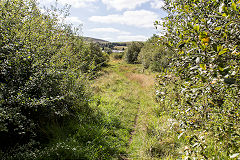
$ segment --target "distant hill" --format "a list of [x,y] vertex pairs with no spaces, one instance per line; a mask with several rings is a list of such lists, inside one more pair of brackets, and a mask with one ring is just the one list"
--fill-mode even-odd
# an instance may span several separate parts
[[131,44],[133,42],[144,42],[142,41],[133,41],[119,42],[111,42],[101,39],[89,37],[83,37],[84,40],[89,42],[93,42],[106,43],[111,43],[118,46],[125,46]]
[[109,43],[109,41],[104,40],[90,37],[84,37],[85,42],[86,41],[93,42],[97,43],[95,42],[104,43]]
[[83,37],[84,40],[88,42],[99,43],[100,47],[104,50],[106,48],[110,48],[112,50],[116,50],[120,51],[118,50],[122,51],[127,49],[129,45],[133,42],[142,42],[140,41],[136,41],[120,42],[111,42],[104,40],[96,38],[88,37]]

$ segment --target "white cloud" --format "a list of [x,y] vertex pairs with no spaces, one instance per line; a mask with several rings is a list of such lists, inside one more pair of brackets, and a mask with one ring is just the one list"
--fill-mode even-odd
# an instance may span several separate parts
[[[161,8],[164,4],[163,0],[101,0],[103,4],[105,4],[106,5],[108,9],[113,8],[120,11],[124,9],[129,9],[127,10],[134,9],[139,6],[140,6],[145,3],[150,2],[152,8]],[[100,0],[37,0],[39,3],[44,5],[53,4],[56,2],[59,4],[64,5],[68,4],[75,8],[79,8],[86,7],[95,8],[98,6],[94,5],[93,6],[94,2],[98,2]]]
[[66,22],[76,24],[83,24],[83,21],[78,18],[79,17],[72,16],[70,17],[66,17],[65,20]]
[[149,1],[151,0],[102,0],[103,3],[107,5],[108,8],[114,8],[118,10],[129,9],[134,9],[138,6],[140,6],[140,5]]
[[111,42],[115,41],[114,40],[113,38],[109,37],[97,37],[100,39],[105,40]]
[[95,22],[102,23],[111,24],[113,23],[126,25],[139,27],[142,28],[153,28],[154,21],[158,20],[158,15],[155,13],[150,11],[144,10],[138,10],[136,11],[126,11],[121,15],[116,14],[112,15],[102,16],[93,16],[89,18],[90,21]]
[[160,0],[154,0],[154,1],[150,3],[152,8],[160,9],[161,8],[165,5],[164,1]]
[[150,37],[147,37],[143,35],[124,35],[126,36],[122,35],[117,37],[118,41],[126,41],[124,42],[129,41],[145,41]]
[[[75,8],[88,7],[91,5],[93,4],[91,3],[98,1],[96,0],[57,0],[57,3],[61,4],[62,5],[66,5],[66,4],[70,5]],[[40,3],[45,5],[47,4],[51,4],[55,2],[56,2],[56,0],[38,0],[39,3],[40,1]]]
[[107,32],[114,33],[119,32],[119,30],[114,28],[92,28],[94,29],[90,29],[89,31],[94,32]]
[[130,32],[123,31],[113,28],[93,28],[88,30],[91,32],[95,32],[100,33],[98,32],[103,33],[116,33],[126,35],[130,34]]
[[102,4],[103,3],[109,8],[113,8],[120,11],[120,10],[127,9],[134,9],[139,6],[140,6],[145,3],[150,2],[151,7],[154,8],[159,9],[163,7],[164,5],[164,1],[162,0],[102,0]]

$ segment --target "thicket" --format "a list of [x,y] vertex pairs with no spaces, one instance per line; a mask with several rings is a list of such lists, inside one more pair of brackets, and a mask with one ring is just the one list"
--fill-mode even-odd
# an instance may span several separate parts
[[[63,127],[75,119],[82,121],[79,117],[79,113],[91,114],[89,107],[90,92],[88,90],[88,79],[107,62],[108,56],[102,52],[99,46],[85,43],[70,26],[63,23],[59,14],[65,15],[64,11],[58,10],[42,13],[34,0],[1,0],[0,5],[0,94],[0,157],[6,153],[15,149],[20,145],[32,147],[39,147],[38,142],[47,143],[53,134],[48,132],[48,128],[52,128],[58,126]],[[72,132],[71,127],[63,131],[69,130],[69,134]],[[19,153],[25,151],[23,148]],[[13,152],[9,155],[13,156]]]
[[108,61],[109,61],[109,56],[107,52],[103,52],[99,44],[95,43],[90,43],[89,46],[89,51],[87,55],[85,56],[88,57],[86,65],[88,65],[86,69],[86,73],[87,71],[89,75],[93,75],[94,74],[101,69],[101,68],[106,66]]
[[164,44],[177,54],[170,65],[172,68],[159,77],[158,89],[156,93],[161,107],[160,115],[168,114],[175,122],[172,130],[181,142],[185,145],[181,151],[180,156],[191,159],[220,159],[239,158],[240,154],[240,83],[240,36],[240,1],[232,0],[211,0],[213,1],[189,0],[165,0],[165,9],[169,14],[163,24],[167,31],[165,37]]
[[132,64],[139,63],[138,60],[138,56],[140,52],[142,47],[143,47],[144,43],[140,42],[132,42],[128,47],[128,48],[125,52],[125,59],[127,63]]
[[138,61],[142,64],[145,69],[152,69],[150,70],[159,72],[165,70],[170,62],[171,58],[170,58],[173,54],[171,50],[170,50],[166,47],[160,43],[157,42],[160,40],[160,37],[156,35],[152,35],[154,36],[150,38],[145,42],[143,47],[142,47],[140,52],[138,56]]

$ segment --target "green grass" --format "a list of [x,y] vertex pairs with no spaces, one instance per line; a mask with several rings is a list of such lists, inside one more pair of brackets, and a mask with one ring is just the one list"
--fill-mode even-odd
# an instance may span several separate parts
[[99,107],[103,112],[108,114],[111,117],[119,118],[121,124],[124,126],[126,139],[125,138],[126,147],[125,145],[126,154],[121,156],[128,158],[135,159],[144,158],[151,159],[150,154],[148,154],[148,141],[147,132],[148,124],[153,114],[153,108],[157,105],[153,98],[154,86],[154,75],[148,73],[144,75],[141,65],[133,65],[124,63],[123,61],[115,60],[116,61],[111,61],[110,66],[105,70],[105,74],[94,82],[93,87],[96,95],[102,98]]
[[108,67],[104,68],[98,78],[92,81],[91,87],[94,97],[90,100],[89,107],[79,113],[77,117],[67,120],[64,126],[54,125],[46,127],[46,131],[49,142],[38,149],[32,150],[33,146],[22,148],[23,152],[19,152],[15,154],[17,158],[32,159],[174,159],[181,151],[179,149],[183,140],[178,138],[175,132],[170,132],[173,124],[169,122],[170,117],[166,116],[159,116],[158,112],[161,112],[161,106],[156,102],[154,93],[155,75],[147,70],[143,70],[141,65],[127,64],[120,60],[111,59]]
[[166,114],[162,114],[163,106],[156,102],[155,97],[154,88],[155,81],[154,77],[157,76],[147,70],[143,70],[141,65],[131,64],[127,64],[120,60],[111,59],[111,61],[108,68],[103,71],[103,75],[94,81],[93,86],[93,90],[96,96],[99,100],[98,108],[109,117],[109,121],[117,118],[121,129],[116,129],[112,132],[119,132],[118,136],[123,137],[122,141],[126,144],[121,148],[125,153],[120,155],[119,157],[131,159],[175,159],[180,156],[181,158],[181,153],[184,152],[184,144],[187,143],[184,138],[178,138],[179,134],[175,131],[181,132],[178,122],[172,121],[170,117]]

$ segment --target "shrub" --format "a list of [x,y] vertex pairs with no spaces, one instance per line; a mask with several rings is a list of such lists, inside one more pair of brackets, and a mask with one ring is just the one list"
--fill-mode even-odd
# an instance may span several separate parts
[[157,42],[161,40],[161,38],[156,35],[155,35],[149,39],[144,45],[141,50],[138,56],[138,60],[142,63],[144,68],[146,69],[149,68],[153,71],[161,71],[168,67],[168,65],[170,62],[171,58],[170,58],[173,54],[166,46],[159,43]]
[[97,71],[101,69],[102,66],[106,66],[106,65],[109,60],[109,55],[101,50],[100,46],[96,43],[90,43],[89,48],[90,46],[90,52],[88,53],[90,58],[91,58],[90,61],[93,62],[94,62],[93,66],[93,68],[94,66],[93,71]]
[[124,54],[123,52],[121,53],[112,53],[112,57],[115,59],[122,59]]
[[[179,89],[175,88],[176,94],[175,100],[171,97],[172,101],[176,101],[168,106],[172,116],[182,122],[182,126],[189,135],[189,147],[191,152],[185,153],[192,157],[199,158],[210,158],[223,159],[238,156],[240,146],[239,141],[239,126],[240,122],[239,115],[239,103],[240,105],[239,90],[240,86],[239,79],[239,60],[240,52],[239,41],[240,6],[239,1],[222,0],[218,1],[181,1],[165,0],[166,5],[165,8],[169,14],[164,23],[167,30],[165,45],[177,53],[172,65],[177,75],[181,78],[182,82]],[[167,82],[162,82],[158,84],[164,89]],[[163,100],[167,97],[170,92],[163,96]],[[206,137],[205,133],[209,134],[212,137]]]
[[140,54],[141,48],[142,48],[144,44],[141,42],[132,42],[128,47],[127,52],[126,50],[125,56],[126,62],[131,64],[138,63],[137,59],[138,57],[139,52]]
[[107,47],[104,47],[104,52],[108,54],[108,55],[112,54],[112,49]]
[[0,150],[8,150],[10,147],[29,142],[33,139],[39,141],[39,140],[46,141],[44,129],[47,124],[57,124],[61,125],[66,118],[73,117],[79,112],[88,107],[89,94],[87,90],[87,78],[90,70],[97,65],[102,65],[105,60],[104,55],[90,45],[89,47],[72,31],[70,27],[59,22],[58,15],[54,12],[50,12],[42,14],[33,0],[3,0],[0,3],[0,64],[1,71],[0,76],[0,117]]

